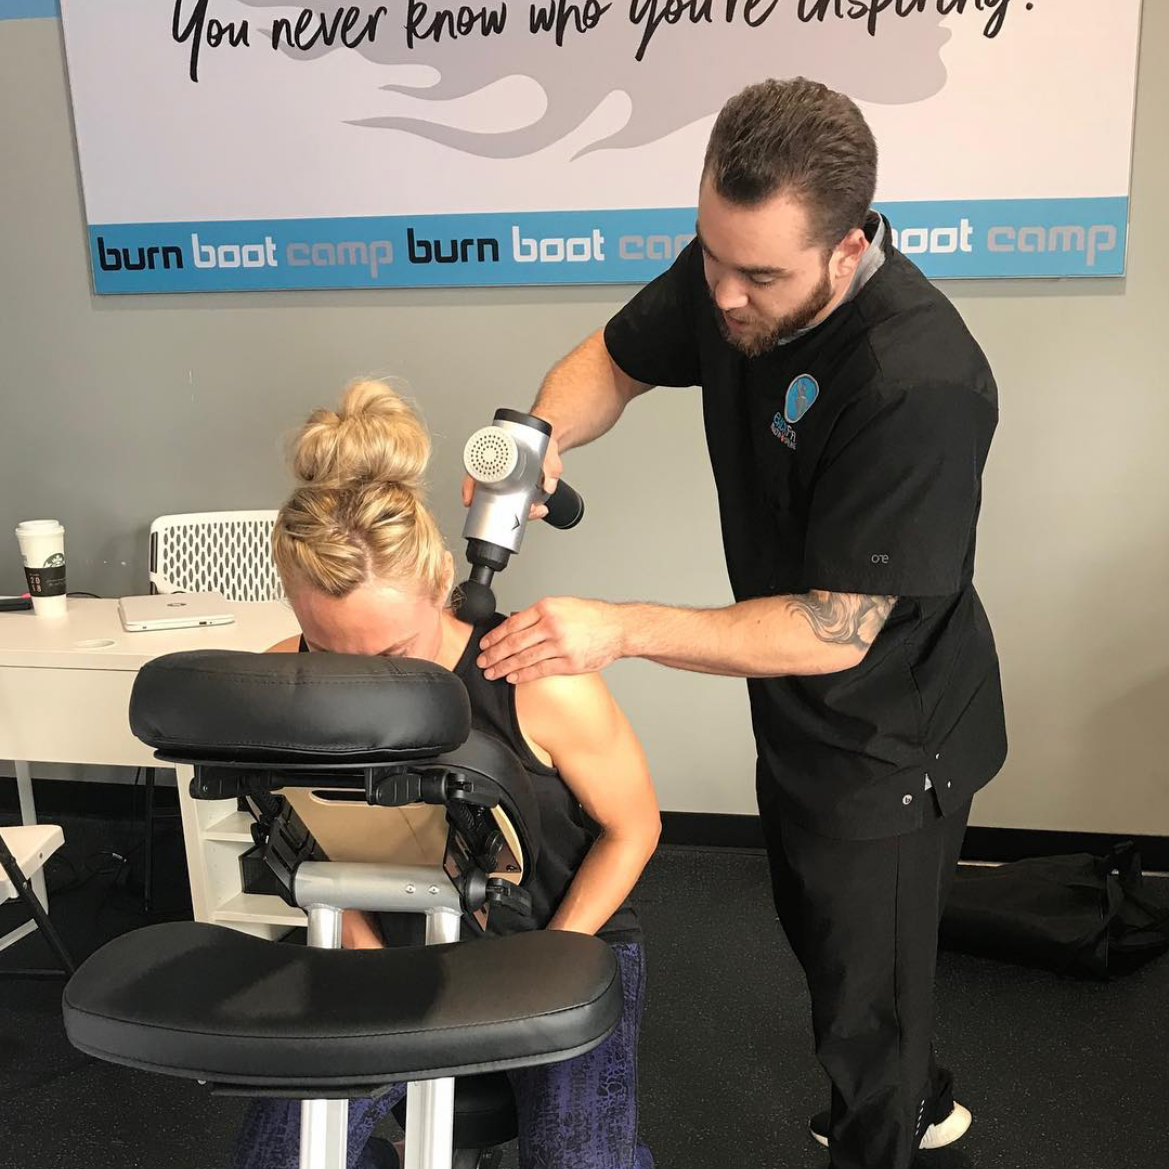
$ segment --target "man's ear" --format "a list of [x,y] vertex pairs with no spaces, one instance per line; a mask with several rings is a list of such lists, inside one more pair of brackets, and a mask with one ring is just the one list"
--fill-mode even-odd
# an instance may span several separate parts
[[841,241],[834,250],[830,262],[830,274],[834,282],[851,281],[861,258],[868,246],[868,241],[862,229],[858,227],[851,230]]

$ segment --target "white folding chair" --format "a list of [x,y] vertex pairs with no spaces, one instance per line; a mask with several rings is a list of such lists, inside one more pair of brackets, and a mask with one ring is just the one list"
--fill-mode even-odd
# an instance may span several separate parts
[[163,593],[218,591],[229,601],[266,601],[283,599],[284,593],[271,553],[272,532],[278,513],[274,510],[241,510],[170,515],[157,518],[150,528],[149,576],[152,592]]
[[20,969],[0,971],[3,977],[33,978],[60,977],[73,973],[74,967],[72,960],[48,918],[47,914],[32,886],[32,878],[40,873],[47,860],[63,843],[63,832],[59,826],[34,824],[0,828],[0,903],[19,898],[29,909],[31,916],[29,921],[0,938],[1,951],[39,928],[54,951],[61,965],[61,970]]

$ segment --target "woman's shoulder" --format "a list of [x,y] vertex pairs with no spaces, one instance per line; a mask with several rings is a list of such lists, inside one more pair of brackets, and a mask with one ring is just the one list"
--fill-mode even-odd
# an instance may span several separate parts
[[600,674],[555,675],[520,683],[514,687],[516,712],[526,736],[554,757],[566,751],[599,746],[595,739],[610,730],[617,713],[616,704]]
[[569,675],[558,674],[519,683],[515,688],[517,696],[524,695],[525,701],[539,705],[560,706],[570,706],[579,703],[593,704],[603,701],[612,702],[612,697],[600,673],[584,673]]

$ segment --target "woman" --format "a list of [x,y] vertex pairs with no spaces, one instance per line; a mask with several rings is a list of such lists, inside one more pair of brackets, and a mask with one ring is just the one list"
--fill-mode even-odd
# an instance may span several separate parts
[[[275,561],[304,635],[274,649],[428,658],[457,673],[469,690],[473,725],[504,740],[529,772],[540,807],[542,848],[528,887],[534,903],[532,920],[492,909],[489,932],[544,928],[596,934],[614,946],[622,971],[626,1007],[620,1027],[595,1051],[563,1063],[509,1073],[518,1103],[521,1169],[652,1169],[653,1158],[637,1134],[637,1042],[645,980],[641,930],[627,898],[658,843],[660,816],[644,756],[633,731],[598,676],[553,677],[513,686],[504,680],[488,681],[475,663],[481,638],[503,619],[499,614],[474,627],[459,620],[448,605],[455,565],[423,500],[422,481],[430,453],[430,439],[415,413],[389,386],[375,380],[351,383],[338,411],[315,410],[295,440],[291,464],[300,484],[279,513],[273,544]],[[271,1169],[298,1164],[299,1103],[262,1100],[251,1107],[236,1151],[239,1169]],[[404,1087],[374,1101],[354,1100],[350,1107],[350,1169],[394,1164],[394,1152],[369,1134],[404,1093]],[[351,949],[383,945],[377,922],[367,915],[349,910],[344,916],[343,941]]]

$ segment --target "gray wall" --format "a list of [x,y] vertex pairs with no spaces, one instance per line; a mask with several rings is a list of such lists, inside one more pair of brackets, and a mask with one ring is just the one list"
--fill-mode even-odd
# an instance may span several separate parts
[[[92,297],[59,25],[39,20],[0,23],[0,257],[0,347],[4,409],[0,419],[0,549],[0,591],[18,591],[22,580],[11,529],[22,518],[52,514],[67,525],[71,587],[112,595],[145,590],[145,535],[151,517],[172,511],[276,506],[286,488],[281,441],[312,405],[331,401],[345,380],[359,372],[395,376],[417,396],[436,435],[432,497],[448,537],[459,535],[458,463],[462,440],[500,404],[527,405],[546,367],[615,310],[630,289],[393,291],[97,298]],[[1169,186],[1169,78],[1157,65],[1169,44],[1169,4],[1146,4],[1139,101],[1129,277],[1122,281],[951,284],[946,287],[989,354],[1001,386],[1002,424],[987,474],[978,581],[999,637],[1013,751],[1006,772],[976,803],[975,822],[987,826],[1169,834],[1169,787],[1162,732],[1169,717],[1169,661],[1163,611],[1169,592],[1169,403],[1165,394],[1169,352],[1168,237],[1161,222]],[[523,558],[501,580],[500,603],[514,609],[548,591],[714,605],[728,600],[696,392],[660,390],[639,402],[605,443],[571,455],[569,474],[589,496],[589,520],[572,535],[533,530]],[[644,739],[665,809],[731,812],[752,811],[752,753],[742,684],[625,662],[611,670],[610,681]]]

